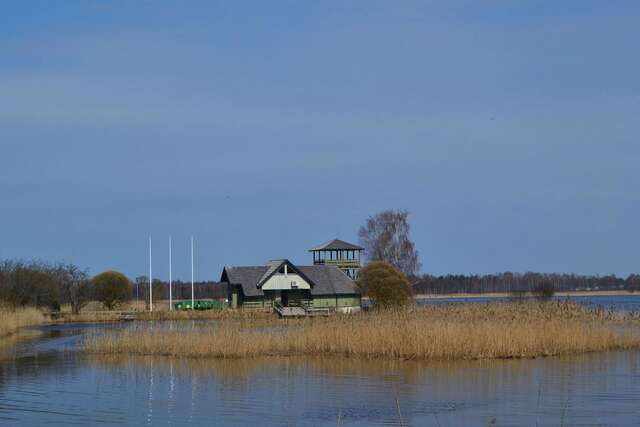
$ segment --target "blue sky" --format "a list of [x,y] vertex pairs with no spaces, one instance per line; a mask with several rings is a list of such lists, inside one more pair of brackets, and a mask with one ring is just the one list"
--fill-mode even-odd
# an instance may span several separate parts
[[132,277],[147,272],[147,235],[153,235],[157,274],[166,277],[167,237],[173,235],[176,275],[189,278],[188,236],[196,235],[198,279],[218,279],[222,265],[251,265],[282,256],[304,264],[310,259],[305,249],[335,237],[357,242],[357,229],[369,215],[388,208],[408,209],[424,272],[438,274],[537,271],[624,275],[639,270],[640,163],[640,54],[640,3],[633,1],[356,1],[324,2],[104,1],[2,2],[0,17],[0,258],[35,258],[73,262],[90,268],[92,273],[117,268]]

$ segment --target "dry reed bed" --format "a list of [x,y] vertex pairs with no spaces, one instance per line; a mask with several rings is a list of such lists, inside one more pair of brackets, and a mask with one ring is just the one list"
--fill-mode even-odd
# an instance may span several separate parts
[[269,356],[338,356],[369,359],[373,358],[431,360],[518,358],[571,354],[618,349],[640,349],[638,320],[603,312],[588,311],[572,303],[497,303],[416,308],[400,311],[373,312],[356,315],[286,321],[243,318],[218,323],[209,331],[152,331],[145,328],[89,337],[85,343],[85,349],[91,353],[110,354],[161,355],[180,357],[200,357],[231,358]]
[[21,328],[45,323],[47,321],[42,312],[34,308],[23,308],[25,309],[8,310],[0,309],[0,337],[4,337],[15,333]]

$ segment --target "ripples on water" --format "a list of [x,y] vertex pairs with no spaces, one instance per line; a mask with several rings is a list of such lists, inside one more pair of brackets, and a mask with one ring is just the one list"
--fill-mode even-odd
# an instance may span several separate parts
[[[588,295],[590,296],[557,296],[552,299],[556,301],[572,301],[590,308],[608,310],[633,314],[640,315],[640,295],[622,295],[600,296]],[[421,298],[417,300],[419,305],[434,305],[457,304],[504,302],[512,301],[512,297],[486,297],[478,296],[476,297],[446,298]],[[524,300],[535,301],[536,297],[528,297]]]
[[[82,335],[106,328],[135,327],[131,324],[97,325],[65,325],[43,328],[41,332],[25,331],[21,339],[5,346],[0,364],[0,425],[111,425],[336,426],[339,415],[342,426],[411,425],[457,426],[464,425],[486,426],[495,416],[497,425],[618,425],[640,426],[640,352],[611,352],[564,358],[443,363],[363,361],[339,359],[180,360],[146,357],[113,357],[87,356],[76,350]],[[212,327],[210,323],[193,323],[192,328]],[[396,402],[400,405],[401,421]]]

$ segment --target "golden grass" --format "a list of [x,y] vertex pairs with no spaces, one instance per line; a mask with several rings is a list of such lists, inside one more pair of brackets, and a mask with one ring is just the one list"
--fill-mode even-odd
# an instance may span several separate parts
[[11,310],[0,309],[0,337],[4,337],[13,334],[23,327],[38,325],[46,322],[47,320],[41,311],[34,308],[25,308],[21,309]]
[[637,331],[638,321],[609,313],[587,311],[572,303],[502,303],[444,306],[395,311],[363,313],[357,315],[302,319],[290,321],[243,318],[213,324],[210,331],[194,330],[189,331],[153,330],[145,328],[94,336],[87,339],[85,349],[91,353],[114,354],[159,355],[185,357],[233,358],[267,356],[337,356],[366,359],[439,360],[518,358],[571,354],[618,349],[640,349],[640,335]]
[[[125,311],[129,312],[138,311],[144,311],[147,309],[144,301],[139,301],[132,300],[123,303],[115,309],[118,311]],[[103,304],[98,301],[89,301],[86,305],[85,304],[80,312],[94,312],[107,311]],[[63,314],[71,314],[72,310],[70,304],[62,304],[59,311]],[[164,310],[164,308],[168,309],[168,303],[164,304],[163,302],[156,302],[153,307],[161,306]]]

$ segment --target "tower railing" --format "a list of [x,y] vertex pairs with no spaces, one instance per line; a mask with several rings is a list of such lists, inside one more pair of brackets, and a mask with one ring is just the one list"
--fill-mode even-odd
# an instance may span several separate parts
[[359,268],[361,265],[359,260],[355,259],[321,259],[315,261],[315,265],[334,265],[339,267],[352,268]]

